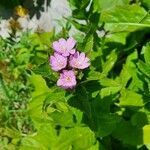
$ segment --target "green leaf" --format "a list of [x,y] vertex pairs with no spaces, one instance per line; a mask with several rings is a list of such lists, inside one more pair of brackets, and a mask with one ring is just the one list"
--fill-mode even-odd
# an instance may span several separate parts
[[32,70],[35,74],[39,74],[43,76],[41,77],[45,77],[50,79],[50,81],[52,81],[56,82],[57,78],[58,78],[58,74],[52,70],[49,64],[48,63],[48,62],[45,63],[40,65],[35,67],[35,68],[32,69]]
[[130,72],[130,67],[128,65],[124,65],[122,70],[121,71],[119,78],[120,83],[122,87],[125,87],[130,79],[132,78],[132,76]]
[[148,121],[147,116],[145,112],[139,111],[140,112],[136,112],[135,115],[134,113],[131,119],[131,122],[133,126],[142,127],[147,124],[148,124]]
[[113,132],[116,128],[118,126],[116,126],[119,121],[120,121],[119,117],[113,114],[99,114],[99,116],[97,116],[98,124],[97,123],[98,127],[97,132],[98,136],[102,137],[107,136]]
[[54,150],[67,150],[72,147],[76,150],[84,150],[89,148],[95,144],[95,137],[93,132],[87,127],[74,127],[76,128],[67,129],[69,130],[62,129],[62,130],[58,138],[58,140],[55,146],[54,145]]
[[[86,150],[99,150],[99,146],[98,141],[96,144]],[[101,146],[100,145],[100,147],[101,147]]]
[[55,107],[59,107],[56,105],[66,105],[64,106],[60,106],[62,107],[66,107],[65,109],[65,111],[64,111],[60,110],[62,109],[64,110],[64,108],[59,109],[60,108],[56,108],[54,109],[56,110],[51,113],[49,113],[49,117],[52,119],[53,123],[62,127],[71,127],[75,126],[74,115],[72,111],[68,108],[67,108],[68,106],[64,103],[57,102],[55,105],[57,106]]
[[122,87],[117,86],[119,87],[110,87],[102,88],[100,92],[101,98],[102,98],[113,95],[119,92],[121,88]]
[[117,82],[119,81],[108,78],[101,78],[103,79],[99,79],[101,80],[99,81],[102,86],[106,88],[102,88],[100,92],[101,98],[108,97],[106,96],[111,96],[119,92],[121,89],[122,88],[120,83]]
[[49,124],[43,124],[39,130],[36,135],[32,136],[28,136],[23,139],[21,145],[21,150],[29,149],[30,150],[37,149],[46,150],[50,149],[55,150],[67,150],[71,148],[72,147],[76,150],[82,150],[87,149],[93,146],[94,145],[96,140],[93,132],[87,127],[78,127],[67,129],[62,128],[62,129],[60,132],[59,136],[57,136],[54,127]]
[[29,150],[38,149],[42,150],[46,150],[48,149],[44,147],[46,146],[43,146],[41,142],[36,141],[34,138],[30,137],[27,137],[23,139],[20,147],[20,150]]
[[150,0],[141,0],[142,5],[149,10],[150,10]]
[[150,66],[150,43],[147,44],[147,45],[142,48],[142,50],[144,53],[144,57],[146,64]]
[[107,60],[106,61],[103,66],[103,70],[102,74],[106,75],[107,77],[108,74],[114,66],[117,60],[117,54],[115,50],[113,50],[108,56]]
[[137,5],[127,5],[125,6],[119,6],[104,12],[102,12],[101,17],[101,22],[105,22],[105,28],[107,31],[114,32],[129,32],[134,31],[138,29],[145,28],[147,27],[150,28],[150,15],[141,7]]
[[48,48],[46,47],[50,47],[51,42],[51,38],[55,35],[54,34],[53,32],[45,32],[43,33],[35,33],[31,35],[30,34],[30,38],[32,42],[32,46],[36,46],[37,48],[37,50],[44,50]]
[[145,63],[144,62],[139,60],[138,65],[138,67],[142,73],[146,75],[148,77],[150,77],[150,66]]
[[117,123],[117,127],[116,129],[113,133],[113,136],[123,142],[123,144],[138,145],[143,143],[142,134],[142,128],[138,128],[134,126],[132,126],[130,122],[122,120],[118,125]]
[[74,10],[75,9],[83,9],[87,7],[90,1],[91,0],[81,0],[83,1],[77,0],[68,0],[70,5],[72,6],[70,7]]
[[128,4],[129,2],[129,0],[106,0],[108,1],[104,0],[94,0],[94,12],[97,11],[95,12],[99,12],[103,11],[108,10],[116,6],[125,5],[123,4]]
[[35,89],[33,93],[32,94],[32,98],[28,106],[29,108],[29,112],[31,117],[33,121],[37,127],[39,126],[38,122],[39,122],[43,119],[42,110],[44,102],[47,96],[52,90],[49,89],[46,84],[45,80],[43,79],[41,75],[39,75],[33,74],[30,78],[31,83],[34,85]]
[[131,82],[128,87],[128,89],[133,90],[131,91],[136,91],[136,92],[143,88],[143,83],[139,78],[137,72],[137,70],[138,72],[136,63],[138,60],[138,55],[137,50],[133,50],[135,51],[129,55],[128,55],[125,66],[126,66],[127,71],[130,75],[126,76],[125,78],[126,82],[128,78],[129,80],[129,76],[131,75],[132,80],[131,81]]
[[68,19],[69,22],[78,30],[83,31],[81,32],[86,32],[90,29],[84,24],[80,23],[73,19]]
[[146,144],[150,144],[150,125],[145,125],[143,128],[143,143]]
[[46,84],[45,80],[43,79],[41,75],[39,75],[33,74],[30,78],[31,83],[32,83],[35,88],[35,90],[32,95],[33,98],[37,98],[36,97],[44,94],[45,93],[49,92],[50,91],[47,85]]
[[103,78],[104,75],[102,73],[92,70],[90,70],[88,74],[88,75],[87,79],[90,80],[101,80],[99,79]]
[[93,117],[92,116],[91,111],[91,107],[89,101],[89,97],[88,92],[84,86],[79,86],[77,89],[76,93],[77,93],[75,97],[73,98],[75,98],[79,101],[76,103],[80,102],[80,104],[76,104],[80,106],[78,107],[81,107],[82,110],[86,113],[89,118]]
[[117,80],[115,80],[108,78],[101,78],[100,81],[99,81],[102,86],[107,87],[116,87],[120,86],[120,82],[119,84]]
[[94,41],[92,40],[94,40],[92,35],[88,37],[87,36],[84,40],[85,44],[83,51],[86,52],[90,53],[93,49],[93,45]]
[[20,49],[16,56],[16,60],[15,60],[18,65],[21,64],[19,65],[24,64],[25,64],[29,63],[29,60],[31,56],[30,52],[27,48],[23,48],[21,49]]
[[134,92],[134,91],[129,90],[125,89],[122,89],[121,94],[120,101],[119,105],[120,103],[120,106],[129,106],[140,107],[144,105],[142,97],[143,96],[139,94]]
[[29,135],[26,137],[22,139],[20,149],[23,150],[31,150],[35,149],[46,150],[51,149],[55,143],[57,139],[56,132],[54,128],[51,124],[47,124],[45,123],[41,125],[37,133],[33,135]]
[[132,125],[131,124],[130,122],[126,121],[121,121],[123,122],[119,123],[117,129],[113,132],[113,136],[118,139],[122,141],[125,144],[137,145],[144,144],[149,144],[150,142],[150,125],[146,125],[142,128],[138,128]]
[[115,33],[111,33],[113,34],[109,33],[107,34],[106,37],[106,43],[113,43],[111,42],[116,43],[120,43],[124,45],[126,44],[126,37],[127,37],[129,33],[127,32],[117,32]]

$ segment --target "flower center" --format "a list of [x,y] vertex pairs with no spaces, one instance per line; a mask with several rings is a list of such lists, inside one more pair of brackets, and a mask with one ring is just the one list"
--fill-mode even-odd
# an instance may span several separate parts
[[66,81],[69,81],[67,82],[71,81],[71,78],[70,77],[66,77]]
[[59,67],[63,67],[64,65],[64,63],[59,59],[57,59],[58,65]]
[[76,61],[75,64],[76,68],[77,67],[81,65],[81,62],[80,61]]

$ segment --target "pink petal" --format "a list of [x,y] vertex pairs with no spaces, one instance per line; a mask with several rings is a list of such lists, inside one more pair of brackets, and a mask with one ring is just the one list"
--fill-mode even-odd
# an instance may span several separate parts
[[50,56],[50,62],[53,63],[51,62],[55,61],[55,57],[54,56]]
[[86,57],[84,61],[87,62],[89,62],[90,59]]
[[56,42],[53,42],[53,49],[57,51],[59,51],[60,47],[59,49],[60,46],[58,41],[54,41]]
[[89,67],[90,65],[90,63],[86,63],[82,65],[81,69],[84,69]]
[[67,51],[61,54],[66,57],[69,56],[69,52]]
[[69,72],[68,70],[68,74],[71,76],[73,76],[71,77],[75,79],[75,76],[74,71],[70,70]]
[[76,52],[73,56],[74,58],[78,58],[79,56],[79,52]]
[[66,46],[67,43],[65,39],[61,38],[60,40],[59,38],[59,42],[60,46]]
[[54,53],[55,58],[58,60],[60,59],[60,60],[64,58],[59,54],[58,53]]
[[76,50],[75,49],[71,49],[73,50],[70,50],[70,54],[74,54]]
[[75,46],[76,42],[71,36],[69,39],[68,37],[67,44],[67,49],[70,50]]
[[82,52],[80,55],[80,61],[84,61],[85,57],[85,53]]
[[83,52],[81,52],[80,55],[81,57],[85,57],[85,53]]

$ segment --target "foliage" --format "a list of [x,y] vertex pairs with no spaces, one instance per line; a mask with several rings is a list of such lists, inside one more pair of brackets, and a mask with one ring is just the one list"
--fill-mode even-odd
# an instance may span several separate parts
[[[57,34],[53,31],[48,33],[38,33],[32,34],[28,33],[24,33],[19,41],[15,41],[15,39],[0,39],[0,129],[0,148],[5,149],[35,150],[33,149],[46,150],[118,150],[150,150],[150,46],[150,27],[149,0],[139,0],[135,1],[123,0],[68,0],[72,11],[72,16],[68,18],[66,28],[64,27],[61,32]],[[49,65],[49,56],[53,53],[52,46],[52,42],[62,37],[68,37],[73,26],[78,32],[72,36],[77,40],[77,49],[86,53],[91,61],[91,66],[85,70],[83,75],[82,71],[80,77],[78,84],[74,90],[63,90],[56,86],[56,82],[58,78],[58,74],[53,72]]]

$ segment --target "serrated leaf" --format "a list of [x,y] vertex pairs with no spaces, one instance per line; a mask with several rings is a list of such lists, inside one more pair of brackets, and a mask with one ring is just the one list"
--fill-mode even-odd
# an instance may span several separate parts
[[134,91],[129,90],[125,89],[122,89],[121,94],[120,101],[119,105],[120,103],[120,106],[129,106],[140,107],[144,105],[142,97],[143,96],[139,94],[134,92]]
[[72,147],[74,147],[75,150],[83,150],[87,149],[92,146],[94,145],[95,141],[95,137],[93,132],[87,127],[77,127],[73,128],[66,130],[63,129],[60,134],[57,142],[54,148],[54,150],[63,150],[61,149],[67,150]]
[[106,0],[108,1],[104,0],[94,0],[94,13],[95,11],[99,12],[103,11],[108,10],[116,6],[121,5],[128,4],[129,1],[127,0]]
[[47,86],[45,80],[41,77],[43,76],[39,75],[33,74],[30,79],[31,83],[34,85],[35,89],[32,95],[32,98],[28,106],[29,110],[29,112],[33,121],[37,127],[39,126],[38,122],[40,122],[43,117],[42,114],[42,109],[44,102],[44,101],[47,96],[51,91]]
[[132,126],[130,122],[126,121],[124,121],[120,122],[118,125],[117,123],[117,127],[116,129],[113,133],[113,136],[121,141],[125,144],[136,145],[142,144],[143,143],[142,134],[142,128],[138,128],[134,126]]
[[100,92],[101,98],[102,98],[113,95],[119,92],[121,88],[122,87],[117,86],[119,87],[110,87],[102,88]]
[[116,128],[118,126],[116,126],[117,124],[120,120],[118,116],[111,114],[100,114],[100,117],[99,115],[97,119],[98,121],[98,127],[97,132],[98,132],[97,134],[101,137],[107,136],[113,132]]
[[46,150],[51,149],[55,143],[57,139],[55,128],[50,124],[47,124],[46,123],[42,124],[39,128],[39,129],[36,134],[32,135],[33,136],[28,135],[28,136],[23,138],[21,142],[20,149],[21,150],[31,150],[35,149]]
[[145,125],[143,128],[143,143],[146,144],[150,144],[150,125]]
[[147,45],[142,48],[142,50],[144,53],[144,57],[146,64],[148,64],[150,67],[150,43],[147,44]]
[[128,82],[132,77],[130,73],[130,68],[126,65],[124,65],[122,70],[121,71],[119,78],[120,83],[122,87],[125,87],[126,86]]
[[108,78],[101,78],[103,79],[99,79],[101,80],[99,81],[102,86],[107,87],[117,87],[121,85],[115,80]]
[[33,74],[30,78],[31,83],[34,85],[35,89],[35,91],[33,93],[32,97],[34,98],[38,96],[43,95],[45,93],[49,92],[50,91],[47,85],[46,84],[46,83],[42,76],[40,75]]
[[106,77],[109,72],[109,70],[110,72],[113,67],[114,67],[115,63],[116,62],[118,57],[116,52],[117,51],[113,50],[108,57],[106,61],[103,66],[103,69],[102,74],[106,75]]
[[150,77],[150,66],[143,62],[144,61],[139,60],[138,65],[138,67],[142,73],[146,75],[148,77]]
[[126,121],[122,121],[119,125],[118,123],[118,127],[113,133],[114,137],[115,137],[120,140],[125,144],[136,145],[145,144],[149,144],[150,142],[150,125],[146,125],[142,128],[138,128],[132,125],[131,124],[130,122]]
[[131,118],[131,122],[133,126],[139,127],[143,127],[144,125],[148,124],[148,121],[146,113],[142,112],[138,111],[140,112],[138,112],[134,114],[133,115]]
[[105,22],[105,29],[112,32],[129,32],[134,31],[141,28],[150,28],[150,15],[141,7],[137,5],[127,5],[123,6],[119,6],[109,10],[102,13],[101,18],[101,22]]
[[111,42],[116,43],[120,43],[124,45],[126,44],[126,37],[127,37],[129,33],[127,32],[119,32],[115,33],[111,33],[113,34],[109,33],[110,34],[106,35],[106,42],[109,43],[113,43]]
[[93,40],[93,36],[92,35],[90,36],[89,37],[85,39],[85,43],[84,50],[82,51],[88,52],[88,53],[93,50],[93,42],[94,44]]

